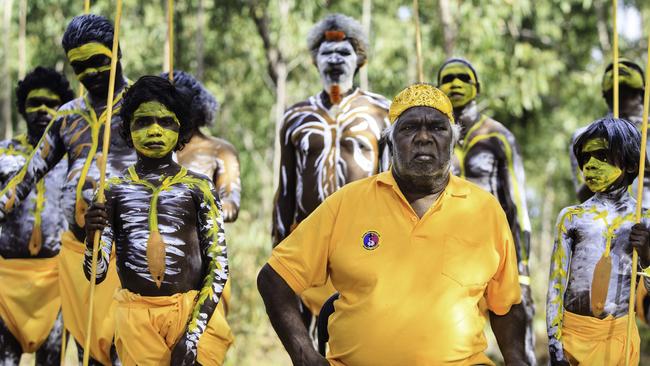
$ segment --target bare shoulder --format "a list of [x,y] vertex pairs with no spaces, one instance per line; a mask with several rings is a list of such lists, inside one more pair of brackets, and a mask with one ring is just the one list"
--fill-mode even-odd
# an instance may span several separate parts
[[365,97],[374,104],[381,108],[385,109],[387,112],[388,110],[391,102],[385,97],[379,94],[363,90],[360,90],[360,94]]
[[490,117],[486,117],[483,127],[485,133],[497,133],[505,136],[509,140],[514,141],[514,136],[511,131],[507,128],[500,122]]

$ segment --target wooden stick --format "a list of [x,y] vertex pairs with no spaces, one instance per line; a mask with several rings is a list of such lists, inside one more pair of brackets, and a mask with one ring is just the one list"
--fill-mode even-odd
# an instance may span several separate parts
[[[641,141],[639,167],[639,172],[637,184],[636,223],[639,223],[641,219],[644,179],[644,174],[646,158],[646,149],[647,137],[648,119],[650,103],[650,75],[646,71],[645,89],[643,105],[643,118],[641,130]],[[633,250],[632,257],[632,268],[630,294],[628,309],[627,334],[625,346],[626,360],[625,365],[629,366],[630,358],[629,351],[631,339],[632,328],[635,321],[635,307],[636,298],[635,293],[636,287],[637,267],[638,255],[636,250]],[[650,70],[650,34],[649,32],[648,41],[647,55],[648,57],[646,70]]]
[[168,52],[169,73],[168,77],[170,82],[174,83],[174,23],[174,0],[168,0],[167,14],[168,30],[168,44],[169,54]]
[[[105,202],[105,194],[104,194],[106,175],[106,166],[110,143],[111,122],[112,118],[114,93],[118,56],[119,32],[122,9],[122,0],[117,0],[112,51],[111,64],[106,109],[106,119],[104,125],[102,156],[97,162],[99,164],[100,176],[97,199],[101,203]],[[90,351],[90,343],[92,330],[94,303],[94,294],[96,286],[96,277],[98,250],[101,235],[100,231],[96,231],[94,235],[91,267],[88,315],[86,337],[84,344],[84,350],[83,365],[87,366],[89,361]]]
[[[90,10],[90,0],[84,0],[84,14],[88,14]],[[84,92],[84,88],[82,83],[80,81],[79,84],[78,97],[83,97]]]
[[618,61],[619,59],[618,40],[617,17],[617,0],[613,0],[613,115],[615,119],[619,117],[619,67]]
[[419,5],[418,0],[413,0],[413,6],[415,25],[416,50],[418,81],[419,82],[424,82],[423,65],[422,55],[421,34],[419,14]]

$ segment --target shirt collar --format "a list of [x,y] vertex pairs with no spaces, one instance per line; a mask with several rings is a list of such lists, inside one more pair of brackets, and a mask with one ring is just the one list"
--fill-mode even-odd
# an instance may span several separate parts
[[[470,191],[469,187],[465,183],[464,185],[462,179],[451,174],[449,181],[446,187],[445,186],[444,194],[454,197],[464,198],[469,195]],[[378,174],[377,182],[391,187],[401,195],[403,196],[396,181],[395,180],[391,170]]]

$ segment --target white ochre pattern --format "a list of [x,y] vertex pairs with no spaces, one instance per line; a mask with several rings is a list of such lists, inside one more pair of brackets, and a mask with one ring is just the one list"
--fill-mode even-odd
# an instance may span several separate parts
[[440,90],[432,85],[424,83],[416,83],[404,89],[393,99],[389,112],[389,122],[394,123],[401,114],[408,109],[413,107],[422,106],[431,107],[436,109],[445,114],[449,119],[451,123],[454,123],[453,110],[452,104],[446,95]]

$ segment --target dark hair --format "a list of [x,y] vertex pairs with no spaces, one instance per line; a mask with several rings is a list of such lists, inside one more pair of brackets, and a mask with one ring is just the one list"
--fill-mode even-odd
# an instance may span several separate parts
[[129,146],[133,146],[131,138],[130,126],[133,114],[142,103],[153,101],[157,101],[164,105],[175,114],[180,123],[178,142],[174,150],[181,150],[190,139],[192,135],[194,127],[192,121],[190,109],[190,98],[186,93],[177,88],[166,79],[156,76],[143,76],[126,90],[120,112],[122,123],[121,133]]
[[[640,133],[632,123],[624,119],[620,119],[609,117],[605,117],[591,123],[584,132],[579,135],[573,147],[573,151],[578,160],[579,169],[582,169],[585,162],[581,155],[583,145],[588,141],[595,138],[602,138],[606,140],[608,144],[608,159],[625,172],[626,176],[626,184],[630,184],[638,174],[638,169],[640,153],[640,145],[641,137]],[[626,171],[630,168],[634,168],[632,172]]]
[[[196,79],[190,74],[184,71],[174,70],[174,85],[188,94],[191,98],[191,109],[192,117],[195,128],[213,124],[219,105],[215,98],[204,86],[201,82]],[[169,76],[169,72],[164,72],[160,76],[167,79]]]
[[[76,15],[70,22],[65,31],[61,43],[66,53],[71,50],[85,44],[93,42],[98,42],[106,46],[107,48],[112,49],[114,29],[113,24],[106,18],[102,16],[93,14]],[[122,56],[118,46],[118,58]]]
[[59,73],[53,69],[39,66],[27,74],[23,80],[19,81],[15,90],[16,96],[16,105],[20,114],[25,118],[26,117],[25,108],[26,98],[30,91],[40,88],[47,88],[59,96],[61,105],[73,99],[74,95],[71,89],[68,81],[63,74]]
[[441,83],[441,75],[442,71],[448,64],[453,63],[461,63],[465,65],[470,69],[473,74],[474,78],[476,81],[477,94],[480,93],[480,84],[478,76],[476,71],[472,64],[467,60],[463,58],[458,57],[454,57],[446,60],[440,67],[437,74],[438,87]]

